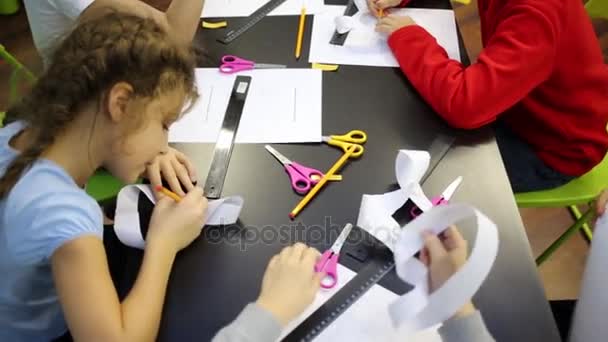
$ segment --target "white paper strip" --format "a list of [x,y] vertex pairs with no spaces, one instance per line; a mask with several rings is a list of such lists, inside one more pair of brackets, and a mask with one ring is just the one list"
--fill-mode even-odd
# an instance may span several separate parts
[[[143,192],[152,203],[156,203],[155,197],[149,185],[130,185],[121,189],[118,195],[114,223],[115,232],[120,241],[124,244],[131,247],[143,249],[145,245],[141,230],[138,209],[137,211],[139,193]],[[232,224],[236,222],[243,206],[243,199],[238,196],[233,196],[211,201],[208,202],[206,225],[217,225]]]
[[[409,334],[440,324],[449,318],[471,298],[479,288],[489,273],[498,252],[498,232],[494,223],[475,208],[463,204],[434,207],[423,192],[419,183],[429,165],[430,155],[424,151],[400,150],[397,156],[395,166],[397,179],[401,189],[380,195],[363,195],[357,225],[381,241],[394,252],[397,272],[401,279],[414,286],[413,290],[396,300],[390,307],[390,315],[394,325]],[[448,226],[467,218],[474,218],[477,225],[477,235],[473,249],[467,263],[441,287],[429,295],[428,284],[428,268],[413,256],[423,248],[422,232],[426,230],[436,235],[442,233]],[[398,224],[392,216],[409,198],[425,213],[403,227]]]
[[[401,279],[415,286],[414,290],[406,294],[394,302],[390,307],[391,317],[395,326],[400,326],[408,332],[414,332],[426,329],[448,319],[470,300],[480,287],[489,273],[496,257],[498,249],[498,231],[495,224],[487,217],[475,208],[464,204],[453,204],[434,207],[403,227],[395,248],[395,257],[397,273]],[[414,255],[421,250],[424,244],[422,237],[422,231],[428,231],[437,235],[444,231],[449,226],[468,218],[474,218],[477,226],[477,232],[472,251],[467,261],[460,270],[453,275],[439,288],[429,295],[428,290],[428,270]]]

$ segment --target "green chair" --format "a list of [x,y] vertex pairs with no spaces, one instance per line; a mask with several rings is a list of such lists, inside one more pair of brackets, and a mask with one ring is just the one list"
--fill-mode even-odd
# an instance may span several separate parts
[[608,1],[604,0],[590,0],[586,2],[585,6],[586,10],[590,16],[590,17],[595,18],[601,18],[608,19]]
[[[124,185],[124,184],[112,176],[105,170],[98,170],[89,180],[86,186],[86,192],[99,203],[103,203],[114,199],[119,191]],[[13,70],[9,79],[9,105],[20,99],[21,82],[24,81],[29,85],[36,83],[36,76],[22,64],[3,47],[5,46],[0,45],[0,58],[6,62],[11,66]],[[5,116],[5,112],[0,111],[0,127],[2,126]]]
[[[537,266],[541,264],[569,238],[575,233],[582,230],[585,237],[591,242],[592,236],[592,232],[588,225],[595,215],[594,201],[603,189],[608,188],[608,154],[600,164],[587,173],[576,179],[560,187],[548,190],[514,194],[518,207],[567,207],[575,220],[575,223],[571,226],[536,259]],[[583,214],[579,208],[578,205],[587,205],[588,207]]]
[[121,188],[125,186],[125,184],[117,179],[104,169],[100,169],[91,177],[85,187],[86,192],[99,203],[102,204],[113,201],[116,197]]
[[[12,69],[9,79],[9,96],[8,101],[9,105],[13,103],[20,97],[20,92],[23,81],[28,85],[32,85],[36,82],[36,78],[33,73],[22,64],[13,56],[7,51],[4,46],[0,44],[0,58],[8,64]],[[4,119],[4,112],[1,112],[2,119]]]
[[17,13],[19,9],[19,0],[0,0],[0,15],[9,15]]

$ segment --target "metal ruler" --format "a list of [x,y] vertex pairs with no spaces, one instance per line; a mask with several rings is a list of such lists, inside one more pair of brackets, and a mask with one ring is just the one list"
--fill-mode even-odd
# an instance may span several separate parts
[[221,129],[215,147],[209,172],[207,176],[204,191],[205,197],[212,199],[216,199],[220,197],[227,172],[234,143],[240,120],[252,79],[250,76],[237,76],[232,91]]
[[[382,245],[379,247],[374,247],[374,251],[365,264],[354,277],[327,301],[287,336],[282,340],[287,342],[298,341],[311,341],[315,338],[370,289],[390,272],[395,268],[394,258],[388,247]],[[432,159],[429,167],[421,182],[423,183],[432,173],[449,150],[456,137],[439,134],[434,140],[429,149]],[[413,204],[408,200],[404,206],[406,213],[410,212],[408,205]]]
[[[330,44],[336,45],[343,46],[347,37],[349,32],[348,32],[341,34],[336,31],[335,31],[330,41]],[[345,16],[352,16],[358,12],[358,9],[356,5],[353,0],[349,0],[346,6],[346,8],[343,14]]]
[[298,341],[311,341],[315,338],[326,328],[332,323],[364,294],[387,274],[393,270],[395,266],[392,254],[388,248],[384,247],[385,250],[379,253],[375,253],[360,271],[334,295],[287,336],[282,340],[287,342]]
[[255,12],[245,19],[245,24],[239,27],[228,32],[224,38],[218,39],[219,42],[226,44],[228,44],[237,38],[253,26],[267,15],[273,10],[286,1],[287,0],[271,0],[265,4],[255,11]]

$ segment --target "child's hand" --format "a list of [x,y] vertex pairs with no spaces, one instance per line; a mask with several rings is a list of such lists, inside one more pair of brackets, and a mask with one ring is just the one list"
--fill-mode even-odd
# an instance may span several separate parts
[[596,211],[598,216],[600,216],[604,214],[606,210],[605,211],[606,206],[608,203],[608,189],[605,189],[600,195],[597,200],[596,203]]
[[270,260],[263,278],[261,292],[256,304],[270,312],[284,325],[302,313],[313,301],[320,286],[320,282],[324,274],[314,272],[314,266],[320,254],[317,250],[300,243],[285,248]]
[[152,214],[146,239],[150,244],[159,242],[171,249],[176,253],[190,244],[195,238],[199,236],[205,221],[207,210],[207,200],[203,195],[203,190],[199,187],[194,187],[180,202],[176,202],[171,198],[161,195],[157,202]]
[[188,158],[182,153],[170,147],[166,152],[157,156],[147,167],[147,176],[151,183],[152,187],[156,187],[158,185],[162,185],[163,178],[167,181],[172,191],[181,196],[186,196],[179,182],[189,191],[193,189],[196,181],[196,172],[195,168]]
[[404,16],[388,15],[378,20],[376,27],[376,31],[384,33],[390,35],[394,32],[402,28],[407,26],[416,25],[416,23],[408,16]]
[[398,6],[401,2],[401,0],[367,0],[367,4],[369,9],[376,17],[380,17],[380,11],[378,10],[383,9],[382,10]]
[[[462,236],[456,227],[452,226],[443,232],[441,239],[437,236],[430,233],[424,233],[425,246],[420,255],[420,259],[429,269],[429,291],[432,292],[440,287],[455,273],[463,266],[467,258],[467,242]],[[462,317],[471,314],[476,310],[470,301],[454,315],[457,317]]]

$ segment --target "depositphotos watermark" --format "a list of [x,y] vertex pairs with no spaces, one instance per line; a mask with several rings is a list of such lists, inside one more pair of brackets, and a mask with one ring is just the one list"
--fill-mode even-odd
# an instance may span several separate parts
[[[333,222],[331,216],[325,216],[322,224],[306,225],[300,222],[295,222],[288,224],[256,226],[258,225],[244,225],[239,222],[233,225],[206,227],[203,231],[204,239],[210,243],[215,244],[226,244],[235,246],[239,246],[241,251],[246,251],[248,247],[260,244],[273,245],[278,244],[285,245],[297,241],[305,243],[309,245],[331,245],[338,237],[345,224],[337,224]],[[371,244],[376,240],[369,234],[365,233],[359,229],[353,229],[350,234],[346,244],[351,244],[356,245],[362,243]],[[381,228],[375,230],[375,234],[381,238],[390,236],[393,231],[393,228]]]

